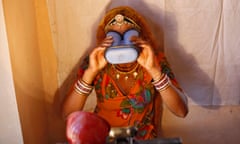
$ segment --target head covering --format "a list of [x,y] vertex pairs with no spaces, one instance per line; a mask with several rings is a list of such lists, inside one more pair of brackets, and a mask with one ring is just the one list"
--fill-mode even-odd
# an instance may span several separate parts
[[120,14],[129,18],[133,21],[141,28],[140,35],[141,38],[149,42],[154,49],[158,49],[156,47],[157,45],[155,41],[154,42],[153,34],[152,34],[148,25],[146,21],[142,15],[141,15],[136,11],[130,7],[126,6],[120,6],[115,8],[114,8],[110,10],[106,13],[104,17],[99,24],[97,31],[97,44],[101,43],[101,42],[106,36],[105,32],[104,30],[107,24],[118,14]]

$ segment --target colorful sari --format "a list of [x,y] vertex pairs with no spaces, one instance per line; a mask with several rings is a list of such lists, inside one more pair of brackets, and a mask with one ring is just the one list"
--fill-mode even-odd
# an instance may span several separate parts
[[[94,83],[97,99],[97,103],[95,111],[98,115],[107,120],[111,127],[121,127],[134,126],[138,128],[137,137],[139,139],[150,139],[156,137],[156,133],[158,129],[160,114],[161,116],[161,105],[162,107],[161,97],[159,97],[159,92],[157,92],[151,82],[152,78],[143,67],[139,67],[138,74],[137,78],[135,83],[128,94],[126,95],[121,92],[117,84],[117,81],[113,79],[113,72],[112,65],[108,64],[95,78]],[[163,53],[159,53],[157,56],[160,66],[161,64],[162,72],[167,74],[171,80],[174,85],[181,90],[175,78]],[[79,76],[81,77],[87,67],[88,63],[88,59],[86,59],[79,71]]]

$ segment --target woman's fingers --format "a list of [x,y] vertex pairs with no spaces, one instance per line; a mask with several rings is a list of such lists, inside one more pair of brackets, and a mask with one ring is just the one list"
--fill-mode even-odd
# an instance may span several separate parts
[[150,43],[145,40],[144,40],[139,37],[134,36],[131,38],[131,42],[136,46],[140,48],[142,48],[142,50],[148,48],[146,49],[151,49]]
[[100,47],[108,47],[112,45],[113,41],[113,37],[111,36],[109,36],[105,38],[100,45]]
[[107,47],[98,47],[96,48],[92,51],[92,52],[90,56],[90,68],[91,66],[94,70],[98,71],[102,69],[106,64],[107,63],[104,57],[104,52],[106,48]]
[[132,37],[132,39],[131,40],[133,44],[141,49],[141,51],[137,60],[141,65],[147,69],[148,69],[152,68],[155,64],[154,65],[154,60],[155,58],[154,53],[153,53],[151,44],[147,41],[142,39],[143,38],[137,37]]
[[91,55],[92,58],[96,59],[101,58],[101,55],[103,57],[104,56],[104,52],[106,48],[107,47],[98,47],[94,49]]
[[107,36],[109,37],[106,37],[98,47],[93,50],[90,56],[90,60],[91,58],[93,62],[94,61],[95,64],[98,64],[98,62],[103,62],[105,61],[104,54],[104,53],[106,49],[107,48],[112,45],[113,41],[113,37],[111,36]]

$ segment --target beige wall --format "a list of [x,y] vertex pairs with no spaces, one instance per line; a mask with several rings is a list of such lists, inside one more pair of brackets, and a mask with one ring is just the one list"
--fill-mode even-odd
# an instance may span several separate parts
[[12,70],[11,66],[10,57],[7,40],[5,25],[4,15],[3,11],[2,0],[0,2],[0,116],[1,120],[0,125],[1,131],[2,129],[0,136],[0,143],[6,143],[13,144],[17,143],[19,144],[23,144],[23,140],[21,128],[18,111],[17,106],[15,91],[13,83]]
[[165,109],[163,116],[162,123],[162,128],[163,134],[162,132],[163,137],[171,138],[172,137],[180,137],[184,144],[238,144],[240,141],[239,132],[240,134],[240,114],[239,116],[240,110],[240,106],[214,106],[206,107],[190,105],[190,111],[187,117],[183,119],[175,116],[168,110]]
[[[97,24],[99,21],[99,17],[102,16],[106,9],[107,3],[108,5],[108,0],[95,1],[95,0],[72,1],[58,0],[54,0],[48,2],[49,13],[52,33],[55,50],[57,54],[58,72],[58,81],[60,96],[62,98],[65,96],[74,79],[76,76],[77,69],[81,60],[81,58],[87,51],[95,46],[95,32]],[[88,110],[93,108],[93,105],[91,101],[95,101],[93,94],[88,101],[86,108]]]

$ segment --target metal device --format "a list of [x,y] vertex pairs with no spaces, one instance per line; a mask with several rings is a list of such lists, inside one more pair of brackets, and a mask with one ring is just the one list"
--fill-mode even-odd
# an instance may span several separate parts
[[105,57],[108,62],[112,64],[119,64],[130,63],[136,61],[139,55],[139,50],[133,43],[132,45],[131,38],[134,36],[139,36],[139,32],[133,29],[131,29],[127,31],[122,35],[117,32],[113,31],[110,31],[105,35],[113,37],[113,41],[112,45],[108,48],[106,49],[105,53]]
[[109,136],[107,138],[107,144],[182,144],[182,140],[179,138],[157,138],[149,140],[138,140],[135,138],[138,129],[135,127],[115,127],[110,129]]

